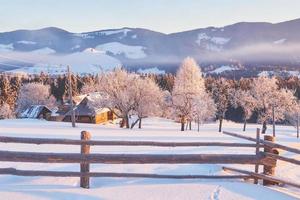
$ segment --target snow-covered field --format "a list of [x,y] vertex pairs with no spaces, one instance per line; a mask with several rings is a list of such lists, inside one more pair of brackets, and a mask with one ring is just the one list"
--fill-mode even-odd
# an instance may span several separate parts
[[[100,199],[214,199],[295,199],[300,198],[300,190],[288,186],[282,187],[275,186],[271,187],[266,187],[239,180],[184,180],[129,178],[91,178],[91,189],[83,189],[79,187],[79,178],[31,177],[21,177],[6,175],[0,175],[0,199],[10,200],[17,199],[27,200],[40,199],[89,199],[93,200]],[[169,120],[157,118],[150,118],[145,120],[143,130],[135,129],[131,130],[121,129],[116,125],[112,124],[101,125],[83,124],[77,124],[77,128],[71,128],[70,123],[52,122],[37,120],[0,120],[0,136],[7,136],[53,138],[60,138],[79,139],[81,130],[86,130],[92,133],[92,139],[99,140],[132,140],[155,141],[200,141],[247,142],[217,132],[217,123],[202,125],[200,132],[195,131],[179,132],[179,125]],[[222,175],[229,174],[221,169],[222,165],[172,164],[147,164],[143,165],[135,164],[115,164],[111,165],[103,164],[91,164],[91,171],[98,172],[113,172],[175,174],[201,174]],[[234,153],[244,154],[255,153],[253,148],[205,147],[119,147],[115,146],[111,147],[91,147],[91,153],[150,153],[154,154],[213,153]],[[80,150],[79,146],[45,145],[2,144],[0,150],[42,152],[67,152],[78,153]],[[50,164],[1,162],[0,167],[14,167],[18,169],[36,170],[79,171],[79,164]],[[299,148],[300,144],[296,138],[294,127],[278,126],[277,142],[294,147]],[[300,167],[279,161],[276,176],[294,181],[298,181],[300,177]],[[225,121],[224,130],[241,133],[242,125]],[[253,124],[248,126],[247,132],[242,134],[254,137],[256,128],[261,126]],[[247,166],[229,165],[253,171],[255,166]],[[281,152],[282,155],[300,159],[300,156],[289,153]]]

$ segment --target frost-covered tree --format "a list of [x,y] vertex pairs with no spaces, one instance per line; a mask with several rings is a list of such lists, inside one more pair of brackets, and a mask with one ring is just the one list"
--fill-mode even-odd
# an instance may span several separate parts
[[148,78],[143,79],[142,77],[135,82],[135,91],[136,89],[135,96],[135,103],[133,111],[133,114],[137,114],[138,118],[132,125],[132,129],[136,123],[139,122],[139,128],[141,128],[142,123],[142,119],[151,116],[155,116],[160,115],[162,110],[161,109],[163,101],[163,94],[161,90],[158,86],[152,79]]
[[13,111],[7,103],[5,103],[1,106],[0,107],[0,119],[9,119],[14,117],[14,115]]
[[243,119],[244,123],[243,130],[244,132],[246,129],[246,125],[247,121],[252,115],[255,109],[256,104],[256,100],[251,94],[249,90],[246,90],[238,89],[233,92],[231,100],[231,104],[236,108],[238,107],[242,108],[243,112]]
[[99,88],[99,85],[97,83],[90,81],[92,82],[89,82],[85,84],[84,85],[81,90],[81,94],[87,94],[95,92],[97,92],[97,88]]
[[216,107],[216,114],[217,118],[219,121],[219,132],[223,131],[222,130],[222,126],[223,120],[225,118],[225,114],[230,104],[230,99],[232,94],[232,90],[230,85],[225,79],[221,78],[222,79],[218,79],[212,82],[209,89],[214,100]]
[[175,116],[179,118],[181,123],[181,131],[184,131],[185,123],[192,121],[193,117],[193,111],[195,107],[196,100],[200,100],[203,93],[205,93],[205,89],[204,80],[200,68],[197,64],[194,59],[187,57],[182,63],[176,75],[174,82],[174,87],[172,93],[172,105],[174,112]]
[[128,73],[127,71],[118,68],[111,72],[104,74],[100,77],[100,81],[99,88],[96,90],[102,94],[94,101],[94,106],[101,107],[106,107],[110,109],[117,116],[122,119],[121,127],[129,128],[129,115],[133,110],[135,106],[136,102],[135,98],[136,88],[136,83],[140,77],[135,74]]
[[202,123],[206,120],[208,120],[214,118],[215,116],[216,109],[214,101],[208,93],[202,93],[202,95],[199,95],[195,100],[193,110],[192,116],[193,114],[193,120],[197,122],[198,127],[198,131],[199,133],[200,123]]
[[292,110],[290,112],[286,113],[286,117],[285,117],[287,121],[297,129],[297,138],[299,138],[299,134],[300,118],[300,102],[298,101],[297,101],[294,106]]
[[54,106],[56,101],[54,97],[50,94],[50,86],[48,85],[44,85],[40,83],[27,83],[29,84],[24,84],[20,89],[17,101],[17,107],[16,112],[19,114],[32,105],[44,105],[50,107],[50,108]]
[[[295,105],[295,101],[296,99],[293,91],[285,89],[280,89],[277,84],[277,81],[275,77],[271,78],[265,77],[259,77],[254,80],[251,89],[251,93],[256,100],[256,104],[255,108],[257,113],[259,117],[259,121],[263,124],[262,133],[265,133],[267,129],[267,122],[272,121],[274,127],[276,121],[285,120],[285,113],[290,112]],[[275,135],[275,132],[272,133]]]
[[9,77],[5,75],[3,75],[3,79],[1,80],[0,89],[1,89],[0,96],[0,105],[5,104],[5,103],[9,105],[11,106],[9,107],[13,107],[15,103],[15,99],[14,98],[12,85],[10,83]]

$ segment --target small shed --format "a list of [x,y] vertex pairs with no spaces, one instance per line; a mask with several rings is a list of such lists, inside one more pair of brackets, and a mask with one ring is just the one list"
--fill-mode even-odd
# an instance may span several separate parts
[[20,118],[25,118],[42,119],[48,119],[51,114],[51,110],[47,107],[43,105],[32,105],[26,109],[20,114]]
[[[76,122],[81,123],[89,123],[98,124],[106,122],[110,120],[114,120],[116,118],[112,111],[109,110],[111,109],[105,108],[98,108],[94,107],[90,104],[88,103],[92,100],[90,96],[86,96],[75,108],[75,116]],[[71,122],[71,117],[72,111],[70,111],[66,113],[64,118],[63,121],[67,122]]]

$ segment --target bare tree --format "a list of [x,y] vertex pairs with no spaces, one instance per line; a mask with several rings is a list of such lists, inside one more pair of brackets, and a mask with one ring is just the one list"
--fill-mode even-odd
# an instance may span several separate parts
[[211,119],[215,117],[216,107],[214,102],[211,96],[207,93],[203,93],[202,95],[195,99],[195,101],[192,116],[193,114],[193,118],[197,123],[198,127],[197,128],[199,133],[200,126],[200,123],[202,123],[207,120]]
[[119,126],[129,128],[129,115],[134,109],[136,103],[135,99],[136,87],[136,81],[138,81],[140,77],[135,74],[131,74],[124,70],[118,68],[111,72],[104,74],[100,77],[99,85],[97,91],[101,93],[94,103],[94,106],[101,107],[106,107],[110,109],[114,114],[120,118],[122,118],[122,122]]
[[242,108],[243,112],[243,119],[244,123],[243,130],[244,132],[246,129],[247,120],[251,117],[254,111],[256,106],[256,102],[255,98],[251,95],[250,91],[246,90],[238,89],[233,92],[231,100],[231,103],[235,108],[240,107]]
[[153,80],[149,78],[144,78],[146,79],[139,78],[135,83],[136,88],[135,97],[135,103],[133,111],[133,114],[137,114],[138,118],[132,125],[131,128],[133,128],[136,123],[139,122],[139,128],[141,128],[142,124],[142,119],[147,117],[150,116],[156,116],[160,114],[163,100],[163,94],[159,87],[158,86]]
[[253,81],[251,89],[251,93],[256,100],[256,104],[255,108],[259,116],[259,121],[263,123],[262,133],[266,133],[268,120],[273,122],[273,135],[275,135],[275,121],[285,120],[285,113],[290,112],[293,108],[295,104],[296,98],[293,91],[285,89],[280,89],[277,84],[277,81],[275,77],[271,78],[265,77],[259,77]]
[[219,132],[223,131],[222,130],[222,126],[223,120],[225,118],[225,114],[230,104],[230,99],[232,90],[230,85],[225,79],[221,78],[213,82],[210,89],[211,89],[211,94],[215,102],[216,106],[216,114],[217,118],[219,121]]

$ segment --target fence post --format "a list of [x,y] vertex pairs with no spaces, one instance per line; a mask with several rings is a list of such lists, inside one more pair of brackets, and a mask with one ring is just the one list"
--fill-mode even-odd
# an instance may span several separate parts
[[[275,175],[276,159],[272,158],[268,158],[270,159],[274,159],[275,161],[275,166],[268,166],[264,165],[264,168],[263,173],[266,175],[273,176]],[[275,154],[279,155],[279,151],[275,148],[270,147],[266,145],[264,145],[264,152]],[[269,135],[265,135],[264,138],[265,141],[273,142],[275,141],[275,137]],[[278,183],[271,181],[267,180],[263,180],[263,185],[274,185]]]
[[[260,149],[260,130],[261,129],[257,128],[256,133],[256,156],[258,156]],[[255,167],[255,173],[259,173],[259,164],[256,164]],[[256,177],[254,180],[254,184],[258,184],[258,180]]]
[[[88,162],[84,162],[80,164],[80,172],[82,173],[86,173],[90,171],[90,164]],[[81,177],[80,178],[80,187],[85,188],[89,188],[89,177],[85,177],[83,176]],[[90,152],[90,145],[82,144],[81,147],[81,154],[89,154]],[[81,140],[86,140],[86,141],[91,139],[91,137],[90,133],[86,131],[82,131],[81,134]]]

